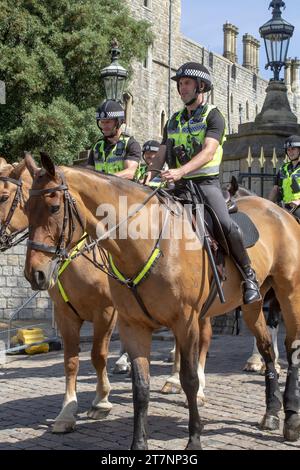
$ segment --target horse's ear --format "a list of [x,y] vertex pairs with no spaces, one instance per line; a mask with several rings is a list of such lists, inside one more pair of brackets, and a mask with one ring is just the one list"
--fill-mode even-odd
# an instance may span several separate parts
[[26,167],[25,160],[20,161],[22,162],[15,162],[12,164],[13,168],[12,174],[15,178],[16,179],[20,179],[22,173],[25,169]]
[[24,158],[25,164],[28,170],[32,177],[33,179],[39,170],[30,152],[24,152]]
[[53,162],[47,153],[43,152],[40,152],[42,166],[51,177],[55,177],[55,166]]
[[239,186],[238,182],[235,176],[233,175],[231,179],[231,188],[234,195],[238,190],[239,188]]
[[0,170],[0,172],[2,168],[1,167],[5,167],[3,166],[7,165],[7,162],[5,158],[4,157],[0,157]]

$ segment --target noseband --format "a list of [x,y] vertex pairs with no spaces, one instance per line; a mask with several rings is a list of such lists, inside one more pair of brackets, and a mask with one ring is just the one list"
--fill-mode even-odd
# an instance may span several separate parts
[[[64,191],[64,213],[62,230],[58,242],[57,246],[53,246],[41,243],[28,239],[27,244],[29,248],[39,251],[55,254],[61,261],[68,257],[68,248],[76,228],[75,218],[76,218],[84,232],[84,226],[81,218],[76,206],[76,200],[69,194],[68,187],[65,182],[64,174],[60,172],[62,183],[56,187],[37,190],[33,189],[29,191],[30,197],[40,196],[53,193],[59,191]],[[68,235],[66,239],[65,232],[68,226]]]
[[[22,191],[22,179],[17,180],[9,177],[4,176],[0,176],[0,181],[14,183],[17,187],[17,189],[11,206],[9,212],[5,221],[1,226],[0,231],[0,251],[2,252],[14,246],[15,246],[28,237],[28,230],[24,231],[25,230],[19,230],[15,232],[10,234],[6,232],[7,228],[9,225],[15,210],[17,206],[21,200],[23,196]],[[22,236],[17,239],[16,238],[21,232],[24,232]]]

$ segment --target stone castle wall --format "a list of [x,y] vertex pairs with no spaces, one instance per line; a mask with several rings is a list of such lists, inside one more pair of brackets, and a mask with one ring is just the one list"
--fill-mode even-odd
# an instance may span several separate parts
[[[26,246],[25,241],[3,253],[0,253],[0,319],[9,319],[14,311],[18,309],[34,292],[30,287],[30,285],[24,277],[23,270],[24,272]],[[17,319],[42,319],[51,318],[52,305],[47,292],[41,292],[18,314]]]

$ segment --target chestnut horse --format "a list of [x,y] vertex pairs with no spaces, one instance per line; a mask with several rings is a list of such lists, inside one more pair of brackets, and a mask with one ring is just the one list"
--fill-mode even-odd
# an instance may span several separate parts
[[[106,367],[109,342],[116,321],[117,315],[112,303],[107,276],[100,271],[86,258],[82,257],[72,261],[69,265],[61,274],[59,279],[76,313],[72,309],[63,299],[57,285],[49,289],[49,294],[54,304],[55,318],[63,340],[64,348],[64,358],[66,381],[66,390],[61,411],[55,420],[52,431],[56,433],[64,433],[72,431],[75,427],[77,407],[76,382],[79,366],[79,352],[80,330],[84,321],[93,322],[93,345],[91,353],[91,358],[97,374],[97,381],[96,394],[88,414],[89,418],[100,419],[108,414],[112,407],[109,398],[110,387]],[[32,183],[32,178],[25,165],[24,161],[15,166],[7,164],[5,160],[1,158],[0,167],[0,220],[2,225],[6,221],[16,193],[18,182],[22,182],[20,198],[7,227],[10,235],[28,227],[28,219],[26,213],[26,202],[29,196],[29,189]],[[100,255],[96,252],[96,261],[101,262]],[[92,260],[92,254],[87,254],[88,258]]]
[[[206,252],[188,223],[181,237],[169,236],[164,232],[178,233],[179,217],[164,204],[160,204],[155,192],[128,181],[109,175],[100,175],[93,171],[55,166],[47,155],[42,154],[43,169],[39,171],[31,158],[26,157],[26,163],[34,179],[29,202],[29,238],[25,268],[25,275],[33,289],[47,289],[57,274],[53,266],[55,259],[61,259],[78,241],[85,231],[111,254],[111,270],[119,273],[118,280],[110,278],[111,293],[119,315],[120,334],[131,359],[134,413],[134,428],[132,449],[147,449],[147,415],[149,399],[149,362],[152,332],[163,324],[172,330],[180,349],[181,360],[180,377],[182,387],[187,397],[189,412],[189,438],[187,450],[201,449],[200,438],[202,427],[197,405],[199,341],[199,314],[209,294],[211,272]],[[300,260],[299,227],[294,218],[271,202],[261,198],[245,197],[238,201],[239,209],[247,213],[256,225],[260,236],[257,244],[248,250],[261,285],[262,297],[272,286],[280,303],[286,329],[286,345],[288,364],[288,372],[283,401],[285,414],[284,435],[287,440],[298,440],[300,432],[298,371],[299,365],[300,319],[299,264]],[[242,307],[245,322],[257,339],[258,348],[266,364],[266,411],[262,423],[262,428],[275,429],[279,427],[279,413],[282,403],[274,362],[274,353],[263,313],[261,301]],[[232,310],[242,304],[241,278],[231,258],[226,257],[227,277],[223,285],[226,302],[222,305],[217,297],[208,311],[207,317],[216,316]],[[125,205],[136,210],[122,210]],[[156,264],[149,261],[155,254]],[[148,271],[146,279],[140,273]],[[157,212],[157,206],[161,209],[160,217]],[[144,281],[139,284],[137,280],[142,277]]]

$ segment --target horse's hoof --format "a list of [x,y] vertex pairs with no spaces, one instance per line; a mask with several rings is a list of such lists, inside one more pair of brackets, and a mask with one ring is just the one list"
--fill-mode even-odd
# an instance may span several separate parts
[[202,450],[202,449],[201,445],[200,440],[198,441],[190,441],[186,447],[185,450],[191,450],[189,451],[198,450]]
[[52,428],[52,433],[58,434],[69,433],[74,431],[75,429],[76,423],[75,419],[74,421],[58,420],[59,421],[55,421]]
[[125,374],[130,373],[131,369],[131,366],[129,365],[115,365],[115,366],[112,372],[114,374]]
[[243,371],[252,372],[260,372],[262,367],[262,363],[247,362],[244,368],[243,367]]
[[293,414],[284,423],[283,433],[285,441],[293,442],[297,441],[300,437],[300,418],[298,414]]
[[175,383],[168,382],[167,381],[163,387],[162,386],[161,393],[166,394],[180,394],[182,391],[182,389],[180,385],[176,385]]
[[112,408],[112,406],[109,402],[109,405],[105,407],[96,407],[92,406],[87,413],[87,416],[92,419],[96,420],[100,420],[106,418],[109,414]]
[[271,415],[265,414],[259,426],[260,429],[262,430],[266,430],[271,431],[278,430],[280,426],[280,420],[278,416]]
[[147,442],[139,442],[137,443],[133,443],[130,449],[131,450],[148,450],[148,447]]

